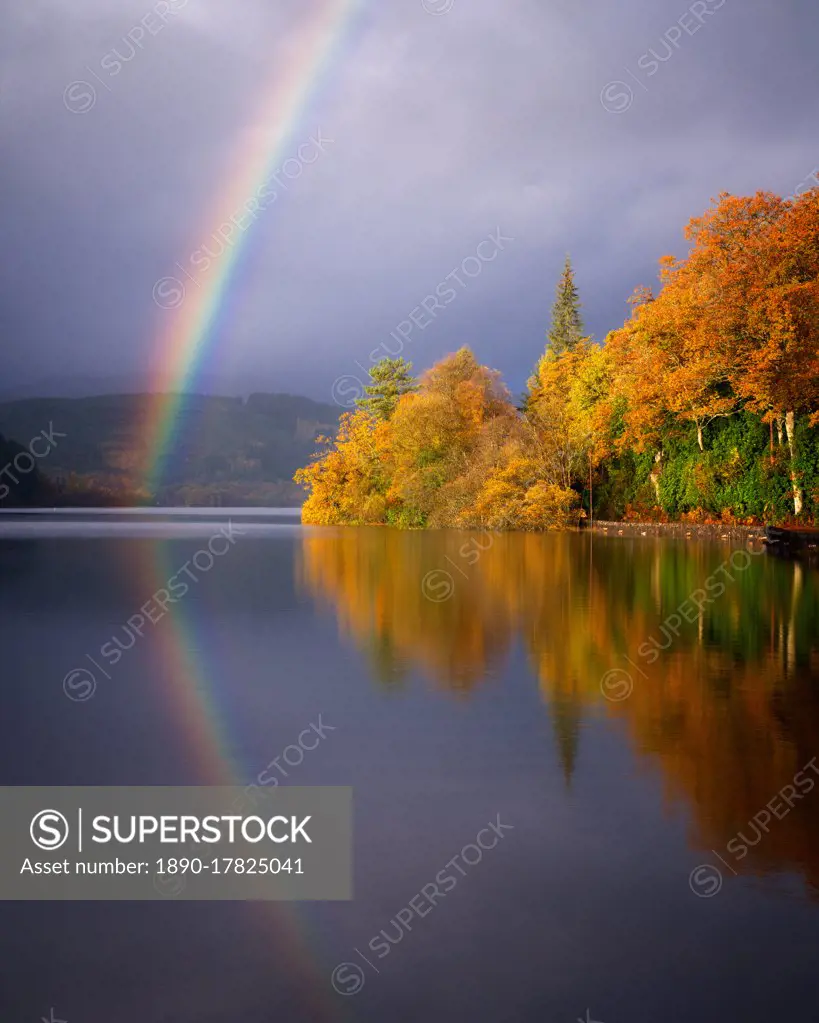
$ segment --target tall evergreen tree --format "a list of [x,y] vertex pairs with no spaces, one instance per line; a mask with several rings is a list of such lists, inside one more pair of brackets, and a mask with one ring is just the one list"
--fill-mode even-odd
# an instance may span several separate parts
[[573,350],[585,335],[580,312],[580,301],[574,278],[574,273],[569,256],[567,255],[563,271],[557,286],[556,299],[552,309],[552,317],[551,326],[547,334],[549,350],[556,355]]
[[584,337],[584,329],[580,312],[580,300],[574,280],[574,273],[569,256],[567,255],[563,271],[557,285],[555,301],[552,308],[551,324],[547,334],[547,342],[545,351],[538,361],[533,374],[527,379],[526,388],[519,406],[519,410],[526,413],[540,389],[539,376],[542,362],[563,354],[568,351],[573,351]]
[[401,357],[395,358],[385,357],[375,364],[370,373],[371,383],[363,387],[367,397],[358,398],[356,403],[359,407],[384,420],[390,419],[400,396],[417,389],[417,383],[412,374],[412,365]]

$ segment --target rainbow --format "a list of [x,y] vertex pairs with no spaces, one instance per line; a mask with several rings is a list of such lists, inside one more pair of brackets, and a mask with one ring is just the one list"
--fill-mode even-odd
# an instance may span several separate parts
[[[219,697],[219,687],[208,667],[211,640],[198,621],[195,608],[183,602],[172,609],[169,621],[155,630],[161,671],[156,674],[156,687],[183,746],[185,761],[193,767],[198,784],[212,786],[244,786],[248,773],[239,765]],[[254,923],[257,937],[292,980],[302,1006],[317,1023],[334,1020],[338,1014],[338,998],[331,993],[329,974],[319,968],[305,908],[296,903],[251,903],[246,904]],[[179,553],[172,540],[152,539],[152,557],[138,558],[129,567],[129,574],[138,579],[142,592],[157,592],[179,569]]]
[[[300,27],[284,67],[278,63],[258,117],[237,151],[233,173],[217,196],[196,247],[247,209],[247,204],[273,176],[282,161],[288,159],[319,125],[303,128],[304,117],[321,84],[357,24],[364,0],[310,0],[310,13]],[[241,229],[233,245],[229,245],[190,281],[173,280],[182,301],[164,303],[159,299],[174,292],[153,290],[155,298],[169,320],[156,339],[152,393],[141,434],[146,445],[143,484],[151,494],[157,491],[167,459],[176,441],[180,407],[213,340],[218,317],[226,302],[241,252],[251,232]],[[219,706],[219,684],[208,672],[208,637],[197,622],[193,608],[174,608],[164,629],[157,632],[163,669],[162,693],[179,734],[193,756],[201,785],[243,785],[246,771],[236,761],[230,735]],[[309,931],[298,906],[263,904],[252,909],[271,954],[287,966],[315,1020],[328,1020],[336,1016],[336,999],[331,996],[328,978],[319,974],[310,950]],[[173,545],[156,539],[150,556],[139,561],[145,592],[156,592],[176,570]]]
[[[319,125],[303,127],[305,115],[330,69],[336,65],[345,42],[350,39],[363,9],[363,0],[314,0],[283,67],[278,63],[259,115],[240,146],[226,186],[220,192],[206,221],[208,226],[198,238],[193,252],[199,251],[205,239],[224,238],[218,231],[241,218],[249,203],[272,178],[283,161],[295,157],[295,151]],[[241,228],[234,243],[224,246],[216,258],[200,260],[194,277],[178,263],[183,278],[163,278],[154,288],[155,302],[166,309],[169,321],[157,337],[153,379],[147,417],[141,432],[147,446],[143,482],[149,493],[155,493],[177,436],[178,413],[186,392],[190,393],[197,370],[214,338],[216,323],[226,301],[241,252],[251,232]]]

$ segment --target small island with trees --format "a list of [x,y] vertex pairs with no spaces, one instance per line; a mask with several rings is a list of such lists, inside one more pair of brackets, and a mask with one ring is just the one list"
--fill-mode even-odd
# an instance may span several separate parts
[[639,287],[631,298],[631,317],[599,345],[584,333],[572,267],[568,259],[558,286],[547,343],[521,401],[515,402],[498,372],[480,364],[467,346],[444,358],[416,379],[403,357],[381,359],[356,410],[342,416],[338,433],[294,479],[309,490],[302,515],[305,524],[388,525],[405,528],[460,528],[537,530],[572,527],[589,514],[610,520],[812,524],[819,514],[819,188],[790,200],[762,191],[748,198],[724,194],[685,230],[692,247],[685,258],[662,257],[658,292]]

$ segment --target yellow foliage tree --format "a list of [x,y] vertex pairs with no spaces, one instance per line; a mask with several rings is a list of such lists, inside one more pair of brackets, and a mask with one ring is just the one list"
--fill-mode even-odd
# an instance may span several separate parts
[[295,481],[309,488],[310,493],[302,509],[302,520],[307,524],[322,525],[345,524],[372,524],[384,521],[386,506],[384,494],[386,490],[380,451],[385,442],[387,423],[363,411],[342,415],[337,437],[332,447],[317,456],[316,460],[308,466],[298,470],[294,477]]

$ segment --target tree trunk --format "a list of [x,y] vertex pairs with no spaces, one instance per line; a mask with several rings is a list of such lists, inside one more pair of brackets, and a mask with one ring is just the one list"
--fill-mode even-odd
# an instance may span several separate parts
[[803,496],[795,468],[795,454],[794,435],[795,417],[793,411],[788,411],[785,417],[785,430],[787,438],[791,464],[791,480],[793,492],[794,510],[796,516],[801,515],[803,508]]
[[704,451],[703,436],[703,429],[701,425],[697,423],[697,438],[700,451]]
[[660,463],[664,454],[660,451],[655,454],[655,458],[654,460],[657,467],[651,472],[649,477],[655,492],[655,497],[657,505],[660,506],[660,500],[659,477],[661,470]]

